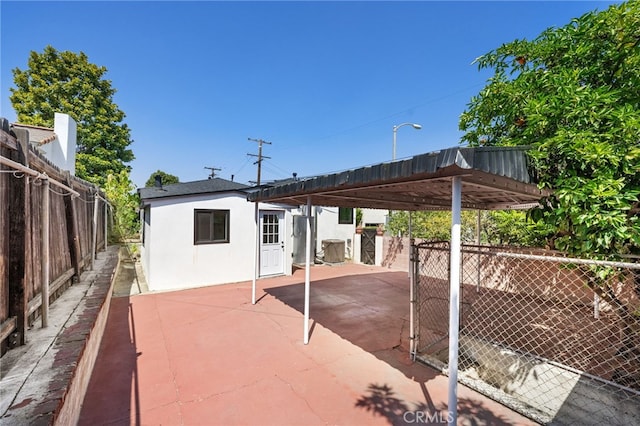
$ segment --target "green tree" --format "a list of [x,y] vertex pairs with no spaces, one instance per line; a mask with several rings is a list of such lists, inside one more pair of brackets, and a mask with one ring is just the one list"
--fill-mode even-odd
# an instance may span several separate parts
[[362,209],[360,208],[356,208],[355,211],[355,222],[357,226],[358,226],[362,225],[363,213]]
[[545,224],[537,222],[533,222],[527,218],[526,212],[519,210],[500,210],[496,211],[482,211],[482,242],[494,245],[519,246],[530,247],[543,247],[546,243],[546,238],[549,234],[548,228]]
[[155,185],[155,177],[159,175],[162,180],[162,184],[165,185],[179,183],[179,179],[177,176],[169,174],[160,170],[156,170],[158,171],[152,173],[146,182],[144,187],[151,187]]
[[633,1],[609,7],[606,11],[588,13],[561,28],[550,28],[532,41],[518,40],[505,44],[477,59],[478,67],[493,69],[494,73],[487,85],[470,103],[461,117],[460,127],[464,132],[463,141],[471,145],[530,145],[532,161],[542,187],[553,188],[553,195],[542,200],[542,207],[531,211],[530,218],[546,225],[552,231],[551,246],[583,257],[600,258],[614,258],[619,254],[640,252],[640,220],[639,216],[640,166],[640,2]]
[[100,186],[104,186],[107,175],[111,173],[117,174],[128,168],[126,164],[134,159],[133,152],[128,148],[131,143],[130,130],[123,122],[125,115],[112,100],[116,91],[111,85],[111,81],[104,79],[107,69],[89,62],[88,58],[85,54],[66,51],[61,52],[48,45],[41,54],[32,50],[29,57],[27,70],[22,70],[17,68],[13,70],[15,88],[10,88],[11,94],[10,99],[17,114],[18,121],[22,123],[52,127],[55,112],[66,113],[77,122],[78,150],[76,158],[76,175]]
[[[418,211],[412,213],[412,237],[433,241],[449,241],[451,230],[451,211]],[[477,211],[463,211],[461,215],[461,238],[464,243],[474,243],[476,240]],[[394,211],[391,216],[389,222],[389,230],[391,235],[399,235],[408,236],[409,213],[406,211]]]
[[[480,243],[485,244],[533,247],[542,247],[545,243],[545,238],[549,231],[543,224],[533,222],[527,219],[525,212],[516,210],[500,211],[476,211],[464,210],[461,215],[461,239],[464,244],[475,244],[477,240],[477,222],[479,213],[481,226]],[[451,229],[451,213],[447,211],[419,211],[412,214],[412,233],[413,237],[434,241],[449,241]],[[402,211],[394,211],[391,216],[389,223],[389,230],[392,235],[399,235],[408,236],[408,212]]]
[[107,198],[111,205],[113,210],[114,227],[112,229],[112,238],[118,241],[132,237],[139,231],[139,220],[136,209],[139,204],[138,194],[135,191],[135,187],[131,182],[128,170],[121,170],[118,174],[110,173],[105,180],[104,190]]
[[[619,260],[621,254],[640,253],[640,2],[635,0],[611,6],[604,11],[588,13],[560,28],[549,28],[532,41],[518,40],[507,43],[477,59],[478,67],[493,69],[494,73],[487,85],[470,103],[460,119],[460,127],[464,132],[463,141],[471,145],[531,145],[532,167],[538,175],[540,186],[553,189],[553,195],[541,200],[541,207],[530,210],[530,219],[551,231],[550,246],[584,258]],[[624,322],[622,351],[636,351],[640,344],[640,309],[631,302],[618,298],[613,277],[623,278],[612,268],[581,266],[588,274],[586,285],[608,302]],[[634,275],[636,292],[640,294],[640,273]]]

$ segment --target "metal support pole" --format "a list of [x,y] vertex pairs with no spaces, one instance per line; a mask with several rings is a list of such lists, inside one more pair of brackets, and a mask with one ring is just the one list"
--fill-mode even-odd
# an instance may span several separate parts
[[408,214],[408,231],[409,239],[412,239],[412,211],[409,211]]
[[259,237],[260,239],[259,221],[259,202],[255,202],[254,212],[255,232],[254,240],[255,244],[254,263],[254,273],[252,283],[252,304],[256,305],[256,281],[258,276],[259,260],[259,250],[260,244]]
[[310,275],[311,253],[311,211],[312,206],[311,201],[311,196],[307,196],[306,227],[306,250],[305,273],[305,284],[304,307],[304,339],[303,339],[305,346],[309,341],[309,308],[310,302],[309,298],[310,288]]
[[392,157],[392,161],[395,161],[396,157],[396,148],[397,130],[398,126],[394,126],[393,129],[393,138]]
[[48,179],[44,179],[42,187],[43,188],[42,199],[42,241],[41,245],[42,249],[42,280],[41,291],[42,301],[41,305],[42,327],[48,327],[49,305],[49,294],[50,272],[50,238],[49,234],[50,226],[50,185]]
[[410,287],[410,298],[409,305],[410,311],[409,322],[410,320],[409,329],[409,348],[410,358],[415,361],[416,350],[415,343],[414,313],[415,311],[415,264],[417,261],[417,249],[410,238],[410,258],[409,265]]
[[449,424],[453,425],[457,424],[457,386],[458,366],[459,332],[459,302],[460,280],[461,252],[461,206],[462,184],[461,177],[457,176],[452,179],[452,221],[450,255],[450,302],[448,367],[449,371],[448,384],[448,398]]
[[48,180],[50,184],[51,184],[69,192],[72,196],[78,197],[81,195],[70,187],[59,182],[53,179],[49,179],[47,175],[39,172],[3,156],[0,155],[0,164],[3,164],[32,176],[42,179]]
[[[411,242],[413,238],[412,233],[412,211],[408,211],[408,233],[410,246],[411,248]],[[411,253],[410,251],[409,270],[409,276],[411,279]]]

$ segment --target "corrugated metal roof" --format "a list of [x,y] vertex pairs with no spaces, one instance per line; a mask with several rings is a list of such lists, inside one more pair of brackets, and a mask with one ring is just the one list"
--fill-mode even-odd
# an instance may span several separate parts
[[528,147],[486,147],[470,148],[457,147],[419,155],[409,159],[373,165],[331,174],[317,176],[290,183],[272,186],[249,194],[248,201],[265,201],[287,203],[295,205],[305,204],[309,195],[314,205],[349,207],[367,207],[411,210],[430,209],[444,209],[450,206],[451,196],[450,183],[453,176],[462,176],[463,186],[463,206],[469,208],[495,209],[533,203],[546,194],[538,189],[529,173],[527,154]]
[[142,201],[146,200],[170,197],[174,197],[192,195],[230,191],[240,191],[244,192],[252,187],[239,183],[219,178],[213,178],[211,179],[166,185],[164,185],[160,188],[156,187],[139,188],[138,192]]

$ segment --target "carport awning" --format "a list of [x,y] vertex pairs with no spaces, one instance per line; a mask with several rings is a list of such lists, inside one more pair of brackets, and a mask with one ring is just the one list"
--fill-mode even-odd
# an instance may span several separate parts
[[473,209],[505,209],[531,206],[536,204],[540,198],[548,194],[537,187],[531,174],[525,147],[489,147],[467,148],[457,147],[415,156],[409,159],[373,165],[336,173],[318,176],[264,188],[249,194],[248,201],[263,201],[276,202],[293,205],[305,205],[311,199],[312,205],[342,207],[362,207],[398,210],[450,210],[452,205],[451,180],[458,175],[462,181],[462,208]]
[[[416,156],[410,159],[369,166],[333,174],[323,175],[261,189],[248,195],[248,200],[258,203],[264,201],[306,206],[309,213],[312,205],[346,207],[365,207],[398,210],[416,210],[439,209],[452,211],[449,305],[449,386],[448,407],[451,424],[457,424],[457,377],[461,260],[460,241],[461,209],[505,209],[534,205],[547,193],[538,189],[531,176],[525,147],[481,147],[477,148],[452,148]],[[307,214],[304,319],[304,344],[309,342],[309,307],[311,251],[311,217]],[[410,311],[410,329],[413,334],[413,306]],[[413,285],[410,285],[410,304],[414,304]],[[259,234],[256,213],[256,241]],[[254,276],[253,301],[255,305],[255,280]]]

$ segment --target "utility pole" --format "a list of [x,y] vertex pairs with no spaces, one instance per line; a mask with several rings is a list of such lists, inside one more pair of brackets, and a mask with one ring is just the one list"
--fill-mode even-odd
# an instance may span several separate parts
[[253,163],[258,165],[257,172],[257,178],[256,185],[259,186],[261,181],[261,164],[263,159],[269,159],[272,157],[262,156],[262,150],[263,144],[267,144],[271,145],[271,142],[268,142],[261,139],[256,139],[248,138],[249,141],[258,142],[258,154],[248,154],[246,155],[259,158]]
[[[256,280],[259,275],[260,269],[260,244],[262,237],[260,230],[260,211],[259,202],[254,202],[255,235],[254,274],[252,285],[252,304],[256,304]],[[258,154],[246,154],[253,157],[257,157],[257,161],[253,163],[258,165],[257,170],[257,178],[256,185],[260,187],[261,177],[261,166],[263,159],[271,157],[262,156],[262,150],[263,144],[272,144],[261,139],[256,139],[248,138],[249,141],[258,142]]]
[[220,171],[222,170],[221,168],[209,167],[206,166],[203,168],[211,170],[210,174],[208,178],[209,179],[211,179],[215,177],[215,173],[216,171]]

